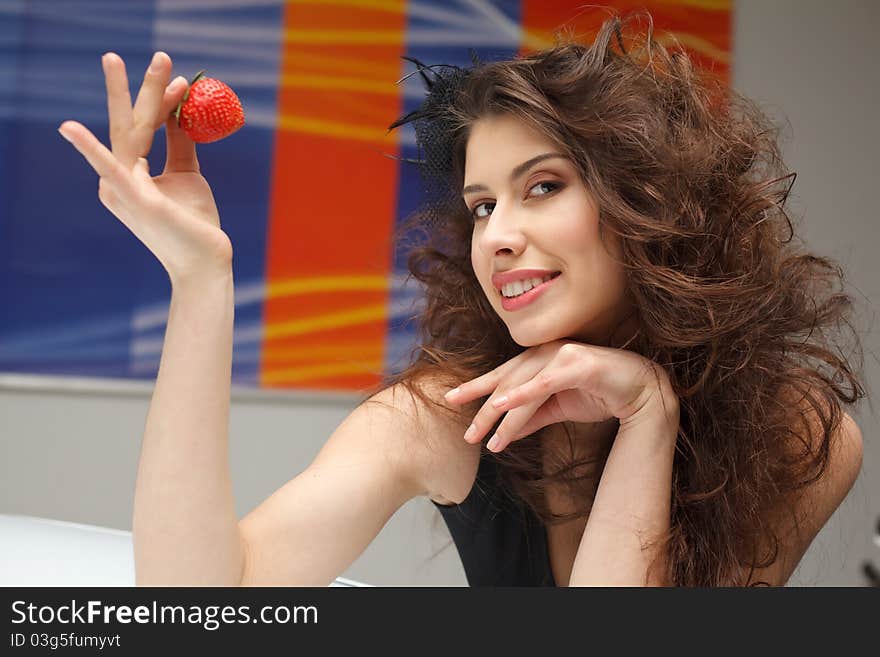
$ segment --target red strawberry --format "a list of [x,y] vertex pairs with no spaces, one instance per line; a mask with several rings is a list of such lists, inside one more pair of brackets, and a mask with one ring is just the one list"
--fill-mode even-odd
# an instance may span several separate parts
[[178,124],[194,143],[209,143],[225,138],[240,129],[245,122],[241,101],[228,85],[216,79],[203,77],[203,69],[196,74],[174,113]]

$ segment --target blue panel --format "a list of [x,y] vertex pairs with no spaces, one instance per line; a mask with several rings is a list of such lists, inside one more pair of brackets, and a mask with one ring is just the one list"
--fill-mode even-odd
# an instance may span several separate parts
[[[202,172],[214,191],[223,227],[233,242],[237,305],[232,379],[239,384],[256,384],[262,320],[268,203],[271,185],[283,3],[181,11],[171,2],[140,0],[42,1],[3,3],[0,24],[0,304],[0,371],[154,379],[157,375],[171,286],[160,263],[97,198],[97,177],[85,159],[55,131],[65,119],[78,120],[109,146],[105,85],[99,57],[111,49],[125,59],[133,101],[153,51],[162,49],[173,56],[174,74],[190,79],[202,68],[231,85],[244,103],[247,126],[225,141],[198,146]],[[165,130],[157,132],[149,159],[153,175],[160,174],[165,162]]]

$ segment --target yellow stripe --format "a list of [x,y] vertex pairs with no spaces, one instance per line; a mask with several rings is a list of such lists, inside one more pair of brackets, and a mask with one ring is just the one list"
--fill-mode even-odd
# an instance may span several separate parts
[[[706,39],[685,32],[671,33],[673,36],[668,32],[654,35],[654,39],[665,46],[675,42],[675,38],[681,44],[695,51],[719,62],[726,64],[730,64],[730,53],[719,48]],[[523,43],[526,47],[536,50],[546,49],[552,47],[554,42],[542,36],[536,32],[523,32]],[[585,35],[578,35],[578,39],[585,39]]]
[[403,13],[406,8],[406,4],[405,0],[287,0],[287,4],[293,5],[332,6],[354,7],[388,12]]
[[300,44],[353,45],[403,45],[405,37],[403,30],[317,30],[313,29],[303,30],[292,29],[284,31],[284,42]]
[[[354,7],[388,12],[401,13],[406,12],[406,2],[402,0],[287,0],[287,4],[297,5]],[[699,8],[709,10],[731,10],[731,0],[652,0],[656,4],[662,4],[675,6]]]
[[344,363],[309,366],[280,370],[261,374],[261,380],[266,383],[278,384],[293,383],[341,375],[356,374],[363,374],[367,373],[381,375],[384,364],[380,361],[371,360],[360,363],[354,363],[350,362]]
[[374,305],[294,320],[270,325],[265,328],[265,340],[297,336],[332,329],[379,321],[384,321],[389,313],[384,305]]
[[727,51],[722,50],[707,40],[689,33],[675,33],[671,35],[667,33],[662,35],[657,38],[658,42],[665,46],[678,42],[699,53],[725,64],[730,64],[730,55]]
[[731,7],[731,0],[653,0],[653,2],[659,5],[668,5],[680,7],[690,7],[698,9],[702,9],[712,11],[730,11]]
[[262,355],[264,360],[276,363],[280,361],[293,362],[302,361],[336,359],[355,360],[359,358],[381,358],[385,347],[381,344],[363,342],[361,343],[349,343],[320,345],[313,345],[305,347],[277,347],[265,349]]
[[267,298],[274,298],[331,291],[387,291],[390,286],[390,280],[385,276],[368,276],[329,276],[310,278],[304,278],[270,283],[267,287]]
[[289,87],[357,91],[396,96],[400,95],[402,89],[392,82],[366,79],[362,78],[295,74],[282,76],[282,84]]
[[535,50],[541,50],[549,48],[553,46],[553,40],[543,36],[543,32],[539,32],[534,30],[530,30],[523,28],[522,33],[522,44],[526,47]]
[[313,134],[329,137],[386,143],[397,143],[398,134],[394,132],[388,133],[387,129],[315,119],[310,117],[300,116],[282,116],[279,120],[279,127],[283,130]]

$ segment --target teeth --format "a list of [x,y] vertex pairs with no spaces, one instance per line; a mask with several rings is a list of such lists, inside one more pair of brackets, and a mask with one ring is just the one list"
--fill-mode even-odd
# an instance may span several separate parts
[[536,278],[524,279],[506,284],[502,288],[502,295],[509,298],[518,296],[544,282],[551,279],[551,275],[541,278]]

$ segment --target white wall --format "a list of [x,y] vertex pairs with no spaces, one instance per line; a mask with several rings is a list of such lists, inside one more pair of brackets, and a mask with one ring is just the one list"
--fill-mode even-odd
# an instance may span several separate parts
[[[877,124],[880,95],[876,65],[880,51],[875,33],[880,26],[880,3],[860,1],[826,2],[822,0],[750,0],[736,4],[734,86],[761,103],[778,121],[786,123],[784,153],[790,168],[798,173],[792,199],[793,217],[802,222],[802,233],[814,251],[839,260],[861,300],[868,386],[878,379],[878,337],[872,304],[880,297],[880,264],[876,258],[880,220],[875,201],[878,182],[876,158],[880,152],[880,129]],[[860,567],[869,558],[880,568],[880,548],[872,544],[873,531],[880,513],[880,448],[877,443],[878,420],[866,404],[853,415],[862,430],[865,446],[863,471],[850,495],[815,541],[791,583],[842,585],[865,585]]]
[[[799,173],[791,202],[794,218],[802,217],[807,239],[815,251],[837,258],[849,273],[849,279],[869,301],[880,298],[874,195],[878,186],[875,159],[880,151],[880,130],[877,126],[878,88],[875,65],[880,53],[875,34],[880,24],[880,3],[854,1],[830,3],[820,0],[738,1],[734,16],[734,85],[766,106],[778,119],[789,122],[785,151],[790,167]],[[153,383],[110,382],[96,387],[93,382],[0,376],[0,415],[2,422],[0,472],[0,513],[25,514],[128,529],[140,443]],[[354,406],[353,396],[286,393],[258,393],[234,390],[230,422],[231,457],[238,514],[242,516],[306,466],[329,434]],[[342,575],[354,579],[380,585],[465,585],[464,574],[441,518],[426,499],[411,501],[397,513],[366,552]],[[853,492],[807,553],[792,584],[864,585],[859,566],[870,557],[880,568],[880,548],[871,545],[872,530],[880,511],[880,449],[877,445],[878,423],[866,407],[854,415],[865,435],[865,466]],[[864,334],[866,354],[878,352],[878,335],[875,329]],[[869,383],[877,378],[878,363],[867,358]]]

